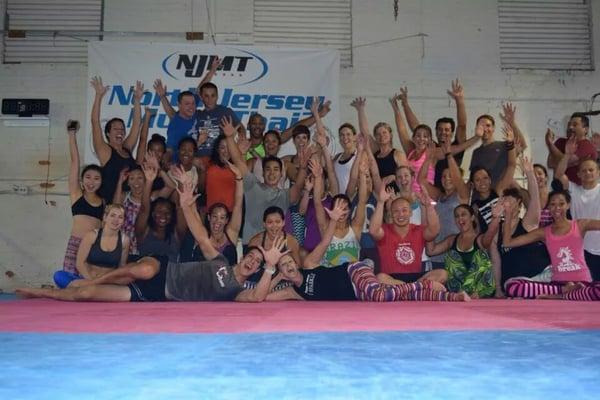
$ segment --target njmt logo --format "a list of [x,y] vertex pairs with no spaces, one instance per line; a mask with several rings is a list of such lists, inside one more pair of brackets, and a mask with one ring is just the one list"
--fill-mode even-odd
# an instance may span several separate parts
[[[222,62],[217,72],[224,74],[227,78],[228,82],[234,86],[244,85],[259,80],[267,74],[268,70],[268,65],[264,59],[253,53],[236,49],[240,54],[230,54],[221,56]],[[196,54],[190,54],[177,52],[171,54],[164,59],[162,63],[163,70],[166,74],[175,79],[184,78],[200,78],[209,70],[212,63],[219,55]]]

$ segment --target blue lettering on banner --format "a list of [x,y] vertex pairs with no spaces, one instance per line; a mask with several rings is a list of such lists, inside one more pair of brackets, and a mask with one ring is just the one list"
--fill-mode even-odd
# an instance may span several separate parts
[[[313,96],[302,96],[297,94],[290,96],[279,94],[262,94],[236,93],[230,88],[226,88],[223,92],[220,104],[231,108],[240,120],[262,109],[269,110],[270,116],[267,116],[267,129],[276,129],[282,131],[293,125],[303,118],[311,115],[310,108],[313,100]],[[169,119],[160,106],[160,97],[154,92],[145,92],[141,100],[141,105],[154,109],[157,113],[150,121],[150,128],[167,128]],[[112,85],[107,105],[133,106],[133,94],[134,88],[121,85]],[[176,89],[165,94],[172,106],[177,107],[177,96],[184,90]],[[131,126],[133,115],[133,108],[131,108],[127,120],[127,127]],[[324,102],[324,96],[319,96],[319,101]],[[195,88],[189,88],[193,93]]]

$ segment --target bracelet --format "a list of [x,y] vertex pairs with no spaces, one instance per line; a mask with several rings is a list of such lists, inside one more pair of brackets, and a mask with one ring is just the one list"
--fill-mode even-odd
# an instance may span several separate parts
[[512,142],[505,142],[505,146],[506,150],[511,150],[515,148],[515,144],[513,140]]
[[447,152],[446,154],[445,152],[445,158],[449,157],[447,156],[452,156],[452,153],[451,152]]
[[244,179],[242,178],[235,178],[236,181],[241,181]]

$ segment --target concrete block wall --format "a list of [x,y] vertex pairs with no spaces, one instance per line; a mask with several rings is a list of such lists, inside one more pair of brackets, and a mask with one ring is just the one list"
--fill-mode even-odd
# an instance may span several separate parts
[[[503,71],[499,66],[496,0],[449,0],[443,3],[433,0],[404,0],[399,2],[399,18],[394,22],[392,2],[381,0],[354,0],[352,5],[353,17],[353,67],[341,71],[339,108],[342,121],[356,122],[356,116],[349,103],[356,95],[368,98],[368,115],[371,125],[378,121],[394,122],[388,100],[401,86],[408,86],[411,104],[423,122],[433,124],[438,116],[455,116],[455,111],[446,93],[452,79],[461,78],[466,90],[470,135],[476,116],[487,112],[497,117],[501,101],[509,99],[517,105],[519,122],[529,138],[530,149],[536,161],[545,161],[544,135],[548,122],[564,131],[564,121],[572,111],[586,110],[592,93],[600,92],[600,72],[587,72]],[[16,163],[8,177],[0,170],[0,191],[0,290],[9,291],[22,284],[37,286],[51,282],[52,271],[61,264],[70,228],[70,216],[66,186],[68,160],[64,124],[68,118],[88,119],[85,97],[87,84],[87,65],[40,64],[0,65],[0,97],[37,97],[51,99],[51,134],[27,135],[28,143],[17,137],[9,137],[0,123],[0,137],[5,146],[0,146],[0,158],[14,159]],[[211,12],[211,21],[219,43],[252,43],[253,0],[173,0],[167,3],[159,0],[106,0],[105,5],[105,30],[139,33],[105,38],[111,40],[183,41],[183,34],[179,38],[152,35],[151,32],[183,32],[192,30],[209,32],[206,1]],[[50,146],[50,177],[56,184],[45,197],[39,185],[45,178],[46,169],[37,162],[46,158]],[[600,27],[593,26],[595,65],[600,65]],[[28,184],[32,189],[31,195],[23,196],[11,194],[13,184]],[[600,21],[600,0],[592,0],[593,21]],[[17,155],[20,147],[28,150],[26,159]],[[0,13],[4,13],[6,0],[0,0]],[[27,168],[27,180],[19,171]],[[594,129],[600,132],[600,120]],[[147,37],[138,32],[149,32]]]

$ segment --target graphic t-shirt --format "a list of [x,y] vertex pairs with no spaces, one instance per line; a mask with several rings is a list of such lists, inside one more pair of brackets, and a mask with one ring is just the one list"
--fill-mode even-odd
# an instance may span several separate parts
[[403,237],[394,231],[394,224],[383,224],[384,235],[382,239],[377,242],[378,251],[380,256],[381,264],[381,271],[388,274],[407,273],[418,273],[422,272],[422,267],[421,263],[425,242],[423,236],[424,228],[420,225],[410,224],[408,234]]
[[221,121],[224,116],[231,118],[234,126],[237,126],[240,122],[233,110],[227,107],[218,104],[214,109],[210,110],[205,109],[197,112],[196,122],[197,130],[206,130],[208,134],[208,140],[198,147],[197,155],[201,157],[210,156],[214,142],[216,139],[222,132],[220,128]]

